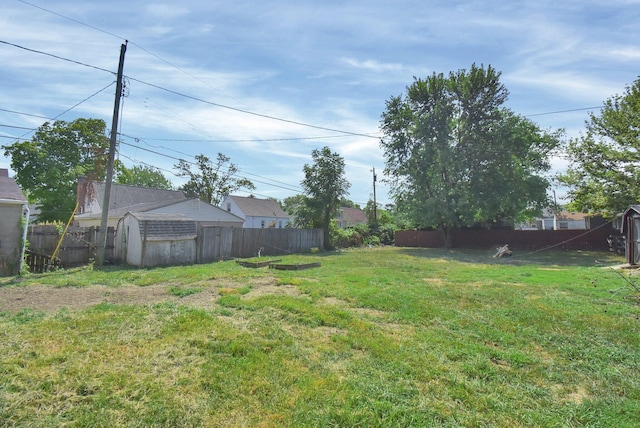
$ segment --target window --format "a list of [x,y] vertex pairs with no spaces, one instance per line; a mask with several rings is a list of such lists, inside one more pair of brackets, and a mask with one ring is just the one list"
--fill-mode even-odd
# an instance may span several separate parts
[[230,212],[231,210],[231,204],[229,201],[227,204],[227,211]]

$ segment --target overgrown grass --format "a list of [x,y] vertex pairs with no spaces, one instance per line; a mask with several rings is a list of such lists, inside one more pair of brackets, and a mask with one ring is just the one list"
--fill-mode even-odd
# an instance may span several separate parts
[[[220,298],[206,310],[177,304],[137,305],[99,305],[80,311],[2,313],[0,317],[0,424],[7,426],[255,426],[426,427],[485,426],[508,427],[552,426],[633,427],[640,421],[640,311],[637,305],[609,292],[625,285],[618,275],[601,267],[623,262],[619,257],[598,253],[540,253],[497,261],[487,252],[380,248],[284,257],[283,263],[323,262],[321,268],[299,271],[248,269],[232,263],[144,270],[87,268],[1,281],[0,285],[25,287],[39,283],[64,286],[168,284],[173,293],[219,286]],[[284,292],[258,293],[262,284],[269,283]]]

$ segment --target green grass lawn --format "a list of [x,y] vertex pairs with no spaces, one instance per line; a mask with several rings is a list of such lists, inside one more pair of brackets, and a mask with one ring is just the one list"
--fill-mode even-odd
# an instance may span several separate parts
[[[283,264],[322,262],[321,268],[296,271],[245,268],[233,262],[142,270],[119,267],[87,268],[0,280],[1,287],[33,287],[42,283],[54,290],[71,287],[75,289],[163,286],[174,300],[141,304],[104,303],[77,310],[61,309],[45,312],[32,309],[0,312],[0,426],[44,426],[299,427],[635,427],[640,421],[640,308],[622,276],[604,267],[623,263],[622,258],[607,253],[543,252],[500,260],[483,251],[374,248],[283,257]],[[194,306],[189,300],[208,292],[216,297]]]

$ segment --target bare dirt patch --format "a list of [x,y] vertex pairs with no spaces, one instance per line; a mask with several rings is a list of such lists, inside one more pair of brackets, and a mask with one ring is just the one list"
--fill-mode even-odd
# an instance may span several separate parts
[[[64,308],[70,310],[79,310],[103,303],[134,305],[147,305],[170,302],[177,304],[193,306],[199,308],[209,308],[215,305],[220,295],[220,288],[239,288],[247,284],[213,281],[196,284],[199,291],[182,297],[172,294],[171,285],[165,284],[157,284],[145,286],[127,285],[128,286],[110,287],[97,285],[82,287],[55,287],[44,285],[34,285],[22,287],[0,287],[0,312],[15,313],[25,309],[31,309],[38,312],[56,312]],[[250,294],[255,295],[284,292],[293,294],[296,292],[286,287],[276,287],[273,280],[252,283],[254,287]]]

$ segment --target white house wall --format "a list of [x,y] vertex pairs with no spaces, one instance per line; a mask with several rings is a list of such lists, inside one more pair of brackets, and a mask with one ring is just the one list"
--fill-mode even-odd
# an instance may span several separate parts
[[[221,208],[226,211],[237,216],[246,222],[246,217],[245,215],[232,198],[228,197],[224,197],[226,198],[223,201],[222,206]],[[246,225],[246,223],[244,227],[248,227]]]
[[288,222],[286,219],[274,217],[246,216],[243,228],[269,228],[269,225],[273,223],[275,224],[274,228],[285,228]]

